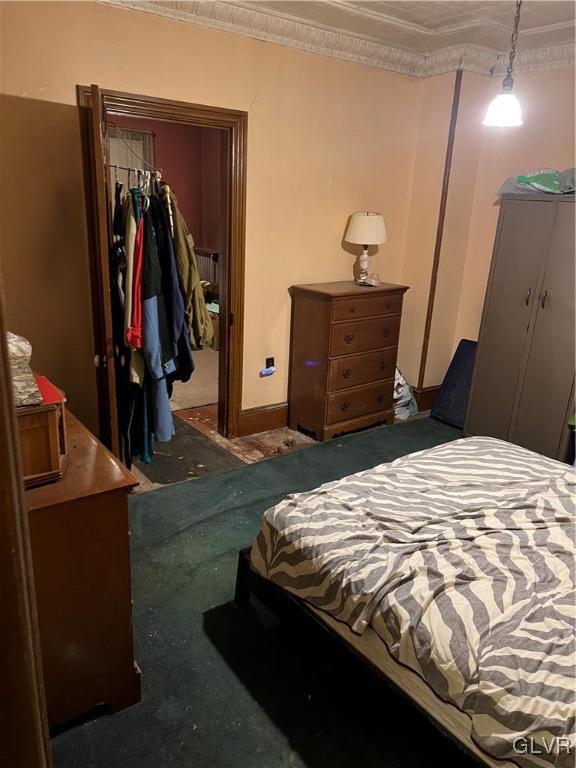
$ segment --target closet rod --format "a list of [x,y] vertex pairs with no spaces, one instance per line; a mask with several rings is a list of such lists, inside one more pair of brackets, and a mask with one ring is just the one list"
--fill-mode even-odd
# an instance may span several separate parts
[[142,173],[149,173],[159,175],[161,175],[162,171],[161,169],[156,169],[152,171],[148,171],[144,169],[124,166],[119,164],[109,163],[105,163],[105,166],[112,169],[124,170],[129,172]]
[[120,138],[127,147],[131,153],[133,155],[143,163],[150,170],[154,171],[157,169],[141,156],[131,147],[129,142],[124,135],[121,128],[115,123],[111,121],[107,121],[107,125],[115,128],[118,133]]

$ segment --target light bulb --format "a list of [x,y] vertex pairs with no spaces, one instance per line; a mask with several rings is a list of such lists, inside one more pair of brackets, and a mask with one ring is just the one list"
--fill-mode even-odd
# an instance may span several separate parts
[[513,127],[522,125],[523,123],[520,104],[516,96],[509,91],[505,91],[494,98],[490,104],[483,122],[483,125],[495,127]]

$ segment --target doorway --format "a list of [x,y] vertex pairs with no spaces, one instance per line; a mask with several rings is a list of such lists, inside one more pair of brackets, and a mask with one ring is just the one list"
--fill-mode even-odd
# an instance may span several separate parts
[[151,168],[160,169],[162,178],[166,180],[177,199],[179,208],[194,244],[196,263],[211,327],[211,339],[200,346],[196,343],[193,350],[194,374],[187,382],[174,381],[170,403],[172,411],[177,414],[184,411],[217,405],[219,401],[219,377],[226,374],[219,366],[220,334],[220,299],[225,299],[226,285],[221,284],[221,273],[225,271],[229,251],[228,240],[229,199],[228,138],[227,131],[222,128],[121,116],[106,121],[106,150],[110,171],[108,175],[110,200],[114,193],[112,187],[118,180],[126,191],[137,181],[128,169],[139,163]]
[[[118,410],[117,406],[110,292],[109,253],[111,218],[111,186],[117,176],[129,174],[132,167],[162,168],[162,178],[173,187],[193,240],[204,297],[212,325],[214,341],[192,350],[196,369],[189,383],[174,384],[172,411],[211,405],[217,413],[217,431],[226,438],[237,436],[241,403],[246,162],[247,113],[104,90],[94,86],[78,86],[77,92],[85,138],[85,157],[89,223],[90,228],[95,360],[98,388],[100,437],[118,456],[119,452]],[[127,161],[136,155],[140,160]]]

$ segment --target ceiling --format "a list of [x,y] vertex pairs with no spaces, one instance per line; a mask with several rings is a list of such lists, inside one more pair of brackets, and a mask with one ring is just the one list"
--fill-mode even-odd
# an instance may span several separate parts
[[[327,29],[425,54],[453,45],[474,44],[500,52],[508,47],[515,11],[515,0],[496,0],[481,2],[470,0],[405,0],[401,2],[388,2],[381,0],[354,1],[350,0],[257,0],[237,3],[246,8],[310,24]],[[522,10],[520,36],[520,47],[537,48],[574,41],[575,3],[559,0],[525,0]]]
[[[515,10],[515,0],[407,0],[392,2],[384,0],[103,0],[111,3],[180,19],[302,49],[420,76],[462,68],[487,74],[504,69]],[[518,71],[574,65],[575,5],[571,0],[523,0],[518,47]]]

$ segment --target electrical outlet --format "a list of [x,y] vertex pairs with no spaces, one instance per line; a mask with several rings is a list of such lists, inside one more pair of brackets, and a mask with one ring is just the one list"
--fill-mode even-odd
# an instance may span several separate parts
[[274,361],[274,357],[267,357],[266,359],[266,363],[265,367],[268,368],[274,367],[275,365]]

